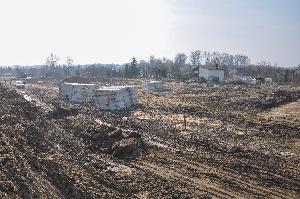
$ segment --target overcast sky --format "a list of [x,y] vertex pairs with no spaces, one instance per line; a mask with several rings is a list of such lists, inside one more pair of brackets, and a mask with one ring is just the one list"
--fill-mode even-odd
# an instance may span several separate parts
[[120,63],[129,62],[134,55],[137,59],[148,59],[150,55],[173,58],[177,52],[183,52],[187,54],[196,49],[225,52],[235,54],[240,53],[248,55],[253,63],[264,60],[283,66],[295,66],[300,64],[300,0],[295,0],[0,0],[0,65],[25,65],[44,64],[47,56],[52,52],[61,58],[61,63],[65,62],[67,56],[73,57],[75,64],[94,63]]

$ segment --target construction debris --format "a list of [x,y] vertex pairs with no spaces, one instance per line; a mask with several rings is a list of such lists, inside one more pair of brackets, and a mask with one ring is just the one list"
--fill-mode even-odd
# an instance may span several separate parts
[[161,92],[170,90],[169,86],[166,85],[159,81],[151,81],[147,83],[145,83],[142,85],[143,91],[148,92]]
[[73,102],[81,103],[92,102],[95,100],[95,94],[96,88],[95,84],[89,84],[69,83],[61,83],[59,87],[59,98]]
[[137,105],[138,98],[136,88],[133,86],[112,86],[110,87],[102,87],[101,89],[97,89],[95,98],[95,102],[98,107],[99,108],[103,110],[119,110],[127,108],[131,108],[132,106]]
[[72,102],[82,103],[95,102],[96,106],[102,110],[118,110],[127,109],[137,105],[138,101],[137,91],[134,86],[119,86],[101,87],[100,89],[96,89],[96,84],[90,84],[68,83],[63,83],[59,85],[59,93],[58,95],[60,99],[66,100]]

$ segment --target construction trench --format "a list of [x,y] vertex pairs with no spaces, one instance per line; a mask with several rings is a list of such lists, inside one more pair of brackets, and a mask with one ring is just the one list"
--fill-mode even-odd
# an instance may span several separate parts
[[[119,111],[101,111],[91,103],[77,104],[58,99],[58,84],[32,83],[22,92],[0,85],[0,164],[1,168],[0,179],[0,198],[300,198],[300,88],[288,86],[273,86],[263,87],[228,85],[208,86],[171,83],[172,91],[160,93],[142,93],[140,81],[133,82],[138,86],[139,103],[134,109]],[[122,80],[118,84],[133,84],[132,80]],[[102,85],[108,82],[97,82]]]

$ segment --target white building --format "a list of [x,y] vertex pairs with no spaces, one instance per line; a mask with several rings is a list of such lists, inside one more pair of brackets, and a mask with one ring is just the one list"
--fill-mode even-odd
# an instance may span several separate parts
[[219,69],[218,66],[212,66],[214,67],[209,66],[205,66],[203,67],[199,67],[199,77],[200,79],[203,78],[208,82],[215,82],[222,83],[224,82],[225,70],[223,69]]
[[83,103],[86,102],[92,102],[94,101],[96,88],[95,84],[88,84],[70,83],[63,83],[59,85],[59,98],[73,102]]
[[132,107],[138,103],[138,99],[137,92],[136,88],[133,86],[112,86],[110,87],[103,87],[99,89],[97,89],[95,97],[95,100],[96,106],[102,110],[120,110]]

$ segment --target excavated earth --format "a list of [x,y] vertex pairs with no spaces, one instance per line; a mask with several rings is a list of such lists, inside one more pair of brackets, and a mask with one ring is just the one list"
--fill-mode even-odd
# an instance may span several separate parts
[[[289,110],[299,110],[300,89],[289,86],[281,87],[276,85],[257,87],[230,85],[214,86],[203,84],[187,84],[171,83],[172,91],[161,93],[144,93],[139,89],[139,105],[133,109],[119,112],[106,112],[97,110],[93,104],[74,104],[57,99],[57,86],[43,83],[28,84],[26,90],[20,92],[0,85],[0,138],[1,142],[0,155],[0,198],[7,198],[300,198],[300,128],[299,123],[300,113],[295,111],[289,115]],[[121,85],[127,81],[122,80]]]

